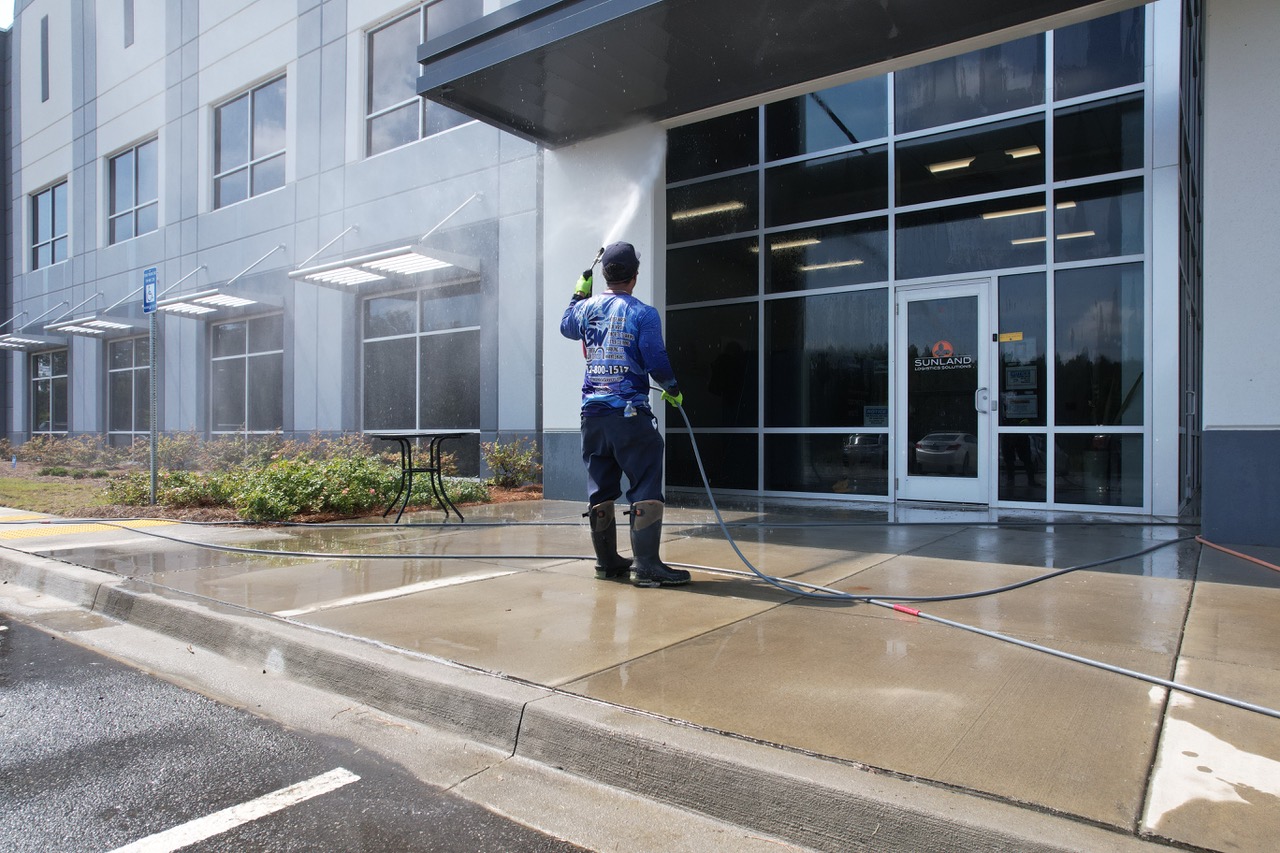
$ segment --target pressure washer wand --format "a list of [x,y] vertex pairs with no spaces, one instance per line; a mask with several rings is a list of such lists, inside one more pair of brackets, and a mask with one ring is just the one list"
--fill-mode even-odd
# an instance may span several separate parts
[[[582,273],[582,277],[589,280],[593,278],[594,269],[601,259],[604,252],[604,247],[600,247],[590,267]],[[582,343],[582,353],[585,361],[588,356],[584,340]]]
[[604,248],[601,246],[591,265],[583,274],[583,278],[592,278],[595,267],[599,264],[604,252]]

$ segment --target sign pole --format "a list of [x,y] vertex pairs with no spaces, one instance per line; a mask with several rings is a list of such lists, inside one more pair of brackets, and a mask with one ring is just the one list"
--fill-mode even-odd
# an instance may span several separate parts
[[158,473],[157,458],[158,436],[156,331],[157,267],[144,269],[143,307],[145,313],[149,315],[149,413],[150,446],[149,451],[150,475],[150,505],[154,506],[157,501],[157,483]]

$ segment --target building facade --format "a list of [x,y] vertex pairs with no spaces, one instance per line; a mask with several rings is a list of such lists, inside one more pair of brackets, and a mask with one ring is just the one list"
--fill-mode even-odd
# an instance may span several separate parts
[[[1276,12],[1265,0],[1032,2],[1021,19],[979,3],[987,30],[940,15],[937,33],[858,6],[860,28],[797,51],[751,22],[738,20],[757,52],[704,43],[693,67],[676,38],[707,4],[507,3],[498,0],[119,3],[20,1],[12,39],[11,287],[8,433],[16,441],[40,432],[99,433],[127,442],[148,424],[147,321],[137,304],[145,270],[156,268],[161,292],[156,365],[160,429],[222,434],[451,427],[476,431],[463,470],[479,470],[478,441],[527,435],[541,441],[547,497],[582,499],[577,420],[581,356],[555,332],[573,281],[603,243],[626,238],[643,254],[639,295],[661,308],[692,431],[670,410],[659,414],[669,442],[668,490],[674,497],[700,489],[693,437],[713,488],[727,495],[801,500],[942,503],[1174,516],[1194,507],[1204,479],[1204,516],[1233,541],[1269,541],[1280,465],[1265,449],[1280,429],[1276,402],[1227,369],[1236,335],[1208,321],[1214,301],[1231,302],[1236,327],[1261,336],[1272,316],[1266,263],[1215,252],[1207,214],[1249,180],[1232,163],[1275,161],[1258,136],[1219,136],[1234,156],[1213,158],[1215,102],[1220,127],[1276,114],[1212,92],[1216,63],[1241,80],[1269,67],[1247,35],[1274,31]],[[1244,212],[1219,240],[1255,238],[1261,220]],[[652,79],[625,76],[646,62],[660,67],[670,99]],[[1254,477],[1244,490],[1223,484],[1220,473],[1247,468]],[[815,3],[814,15],[844,13],[851,4]]]
[[[1171,2],[1136,7],[935,61],[759,102],[690,122],[668,121],[663,172],[653,181],[652,220],[632,223],[655,257],[653,296],[665,305],[669,348],[685,391],[687,415],[710,483],[727,494],[834,500],[912,501],[1177,515],[1199,490],[1200,220],[1199,19]],[[669,491],[697,492],[702,479],[685,424],[667,413]],[[548,159],[645,163],[632,151],[643,128],[562,148]],[[572,455],[572,426],[555,418],[567,401],[546,404],[548,447]],[[547,216],[560,197],[547,170]],[[643,181],[644,164],[623,180]]]
[[32,1],[19,3],[12,32],[12,282],[0,345],[8,350],[9,438],[18,442],[34,434],[97,433],[120,445],[150,434],[150,320],[142,306],[146,271],[156,276],[156,396],[158,429],[216,435],[431,428],[474,429],[475,439],[454,446],[463,471],[477,471],[479,440],[538,434],[538,332],[526,319],[538,311],[538,146],[416,97],[417,45],[485,13],[480,0],[309,2]]

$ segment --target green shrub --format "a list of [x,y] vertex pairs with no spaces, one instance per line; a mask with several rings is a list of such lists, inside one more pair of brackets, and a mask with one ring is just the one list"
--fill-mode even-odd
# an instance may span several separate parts
[[[400,477],[398,453],[375,453],[364,435],[350,434],[334,437],[314,436],[305,440],[284,440],[277,436],[262,436],[246,442],[242,437],[220,438],[201,446],[186,439],[189,434],[177,434],[172,441],[170,458],[184,465],[194,458],[203,466],[216,463],[227,468],[196,471],[162,468],[157,477],[157,504],[174,507],[232,506],[241,518],[252,521],[276,521],[302,514],[320,513],[347,516],[382,509],[394,496]],[[150,503],[150,470],[141,470],[111,477],[103,488],[110,503],[140,506]],[[457,503],[486,502],[491,498],[485,484],[474,478],[446,477],[446,488],[451,499]],[[415,477],[411,505],[425,505],[433,501],[428,476]],[[445,459],[446,470],[452,468],[452,456]]]
[[148,504],[150,499],[150,479],[149,472],[140,472],[136,471],[114,477],[108,481],[104,490],[107,500],[111,503],[132,506],[143,506]]
[[497,486],[514,488],[529,482],[536,482],[541,472],[536,446],[521,438],[503,445],[498,441],[481,443],[481,453],[492,474],[491,483]]
[[41,468],[37,473],[41,476],[67,476],[71,473],[70,470],[62,466],[46,466]]

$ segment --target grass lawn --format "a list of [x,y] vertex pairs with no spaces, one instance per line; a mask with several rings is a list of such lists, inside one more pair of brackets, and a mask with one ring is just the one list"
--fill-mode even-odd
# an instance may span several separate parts
[[51,476],[8,476],[7,470],[0,478],[0,506],[62,516],[77,516],[90,507],[107,505],[104,493],[105,479],[93,478],[74,479],[69,477]]

